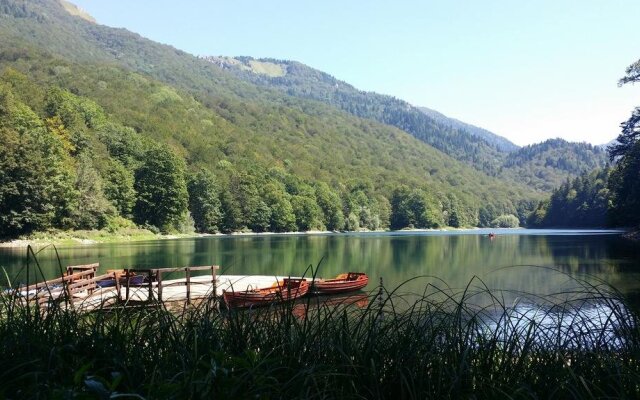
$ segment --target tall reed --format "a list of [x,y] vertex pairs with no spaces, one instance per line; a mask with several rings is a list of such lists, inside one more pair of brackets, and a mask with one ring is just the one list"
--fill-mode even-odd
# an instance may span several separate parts
[[400,294],[402,287],[390,292],[381,286],[370,293],[366,304],[326,304],[311,296],[298,302],[248,310],[220,310],[213,297],[179,312],[167,310],[161,303],[134,309],[117,306],[83,314],[63,304],[52,304],[45,309],[26,306],[15,290],[0,294],[0,397],[13,398],[227,398],[412,399],[435,398],[640,398],[640,340],[637,314],[629,308],[620,294],[602,285],[576,281],[576,289],[544,298],[520,295],[520,300],[506,305],[504,293],[491,291],[478,278],[458,292],[432,280],[419,295]]

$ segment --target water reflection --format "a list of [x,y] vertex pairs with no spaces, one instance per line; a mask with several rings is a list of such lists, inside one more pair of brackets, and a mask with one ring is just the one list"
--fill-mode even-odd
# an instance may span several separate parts
[[480,334],[502,343],[517,344],[522,347],[533,345],[542,348],[578,349],[583,350],[603,350],[620,349],[625,345],[624,339],[635,328],[632,314],[619,302],[605,300],[589,303],[583,303],[578,306],[568,304],[564,304],[546,309],[534,304],[519,305],[491,318],[484,319]]
[[[453,233],[392,233],[315,235],[277,235],[230,237],[211,237],[57,248],[63,265],[70,265],[99,262],[101,270],[131,267],[170,267],[218,264],[227,274],[302,275],[310,264],[315,267],[319,262],[319,276],[331,277],[345,271],[364,271],[371,277],[370,290],[381,276],[387,287],[392,288],[415,276],[431,277],[411,281],[401,289],[407,292],[421,293],[427,283],[432,282],[454,288],[464,288],[476,275],[489,288],[540,294],[552,293],[572,285],[569,277],[582,279],[588,276],[608,282],[631,297],[640,291],[640,248],[624,241],[615,233],[572,231],[537,231],[516,230],[501,232],[491,241],[484,230]],[[11,277],[23,282],[26,278],[24,268],[25,249],[0,248],[0,264]],[[41,251],[38,256],[46,278],[55,277],[58,271],[55,250],[48,248]]]

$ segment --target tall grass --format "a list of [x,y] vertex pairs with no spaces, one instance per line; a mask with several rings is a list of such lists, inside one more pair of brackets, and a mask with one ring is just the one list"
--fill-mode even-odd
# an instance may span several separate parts
[[640,398],[640,340],[637,315],[628,308],[619,294],[605,287],[578,282],[577,289],[541,299],[529,295],[507,305],[502,294],[490,291],[477,279],[460,291],[428,284],[419,296],[408,296],[378,288],[370,293],[368,306],[361,308],[351,304],[325,305],[316,298],[261,309],[221,311],[213,297],[180,312],[170,311],[160,304],[136,309],[116,307],[83,314],[61,304],[52,304],[44,310],[25,306],[14,292],[0,295],[0,397],[13,398],[259,398],[423,399],[428,398]]

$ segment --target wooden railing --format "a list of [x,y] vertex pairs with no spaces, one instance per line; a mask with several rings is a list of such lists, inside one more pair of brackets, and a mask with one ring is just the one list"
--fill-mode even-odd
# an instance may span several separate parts
[[97,286],[96,282],[105,279],[111,279],[115,275],[111,273],[98,276],[95,275],[99,265],[99,263],[92,264],[71,266],[67,266],[67,274],[61,277],[37,283],[16,289],[28,301],[36,301],[39,305],[43,306],[52,301],[58,301],[65,300],[70,301],[73,297],[85,292],[88,296],[95,290]]
[[[100,264],[94,264],[80,265],[67,267],[67,273],[62,277],[37,283],[16,289],[27,302],[33,301],[42,306],[46,306],[49,302],[66,301],[73,307],[73,298],[85,298],[91,295],[98,287],[97,282],[103,280],[114,280],[116,292],[118,299],[125,302],[136,301],[132,297],[132,279],[138,275],[144,276],[144,284],[135,286],[137,290],[147,290],[147,300],[137,299],[144,302],[163,301],[163,290],[170,286],[186,286],[186,302],[190,303],[193,297],[192,292],[192,285],[210,285],[213,296],[216,297],[216,273],[220,266],[202,266],[171,268],[139,269],[132,268],[126,269],[122,272],[113,271],[97,276],[95,275]],[[194,282],[192,274],[197,271],[210,271],[211,275],[210,279],[199,279]],[[163,279],[168,273],[177,274],[184,274],[184,280],[177,279],[167,284]]]
[[[130,293],[130,283],[132,276],[141,275],[145,276],[145,282],[144,286],[148,292],[147,301],[152,301],[156,298],[154,288],[157,288],[157,301],[163,302],[163,289],[169,286],[179,286],[186,285],[186,302],[190,303],[192,299],[191,290],[192,285],[212,285],[212,293],[215,298],[216,294],[216,272],[220,266],[212,265],[214,266],[200,266],[172,268],[140,269],[124,269],[124,276],[125,296],[123,300],[120,289],[118,291],[121,301],[127,301],[131,300]],[[163,281],[163,276],[169,273],[184,273],[185,281],[178,281],[167,284]],[[204,281],[192,281],[192,271],[211,271],[211,279]]]

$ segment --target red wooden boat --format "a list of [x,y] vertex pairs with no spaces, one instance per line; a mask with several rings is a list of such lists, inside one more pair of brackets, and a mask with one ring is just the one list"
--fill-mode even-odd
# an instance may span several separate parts
[[252,307],[272,304],[278,302],[293,300],[305,295],[309,289],[309,283],[304,279],[289,279],[285,278],[280,282],[275,282],[270,288],[250,289],[243,291],[223,291],[223,298],[228,307],[232,308],[245,307]]
[[313,292],[320,294],[335,294],[359,290],[365,287],[368,283],[368,277],[365,273],[359,272],[350,272],[341,274],[332,279],[318,279],[313,282]]

